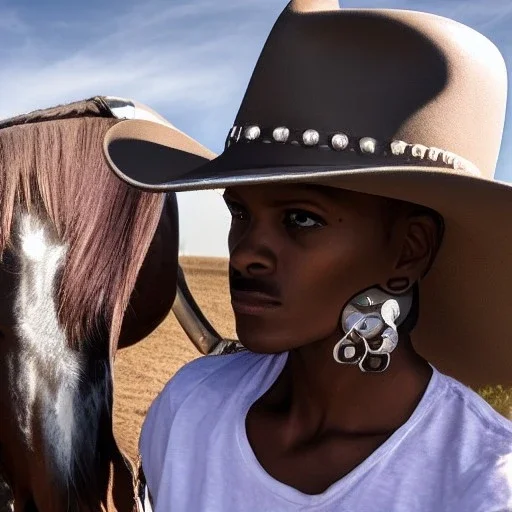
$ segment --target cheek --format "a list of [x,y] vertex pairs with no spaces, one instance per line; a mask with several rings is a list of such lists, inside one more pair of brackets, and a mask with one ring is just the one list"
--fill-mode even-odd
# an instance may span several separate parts
[[347,266],[338,260],[334,262],[325,259],[321,261],[312,259],[307,268],[297,269],[289,283],[286,294],[290,311],[295,318],[294,325],[302,332],[309,335],[315,332],[321,337],[333,332],[337,327],[339,316],[344,305],[349,298],[351,285],[345,270]]
[[337,328],[340,314],[343,308],[352,297],[361,291],[380,283],[385,272],[385,268],[374,248],[370,250],[355,250],[349,246],[330,244],[320,253],[312,254],[299,265],[299,262],[291,263],[284,288],[286,299],[286,310],[295,319],[289,323],[298,331],[310,334],[316,331],[320,337],[330,334]]

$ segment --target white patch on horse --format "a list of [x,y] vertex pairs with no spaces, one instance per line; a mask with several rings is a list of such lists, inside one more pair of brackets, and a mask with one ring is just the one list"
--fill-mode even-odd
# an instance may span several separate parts
[[21,249],[26,256],[32,260],[38,261],[42,261],[47,254],[48,247],[45,238],[44,230],[42,229],[20,233],[21,243]]
[[[11,357],[9,368],[16,368],[18,373],[11,373],[17,418],[28,446],[33,448],[34,436],[34,425],[41,424],[45,451],[60,476],[69,479],[73,479],[73,469],[76,459],[85,449],[92,450],[90,457],[94,457],[95,443],[97,435],[97,419],[103,406],[102,401],[105,391],[105,381],[91,387],[80,385],[86,361],[81,353],[69,348],[66,336],[58,320],[56,297],[56,280],[66,254],[66,246],[58,240],[50,225],[27,213],[22,213],[15,218],[13,238],[15,257],[19,259],[21,272],[16,298],[16,329],[21,349]],[[41,416],[38,422],[32,420],[35,409]]]

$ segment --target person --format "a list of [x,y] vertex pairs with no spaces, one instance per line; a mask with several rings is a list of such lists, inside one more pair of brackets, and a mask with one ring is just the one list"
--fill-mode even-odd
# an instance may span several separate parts
[[[492,42],[466,26],[438,16],[412,11],[340,9],[332,0],[292,0],[278,19],[263,49],[222,155],[210,161],[206,149],[181,132],[142,121],[137,126],[118,124],[105,139],[105,152],[115,173],[132,185],[149,190],[184,190],[225,188],[224,197],[233,219],[229,236],[231,297],[238,337],[245,350],[227,355],[201,358],[183,366],[154,401],[145,420],[140,442],[143,469],[156,511],[380,511],[492,512],[512,510],[512,423],[497,413],[469,387],[511,383],[512,352],[506,320],[511,286],[512,236],[512,187],[493,179],[503,128],[507,88],[505,64]],[[152,158],[152,175],[142,172],[140,162]]]

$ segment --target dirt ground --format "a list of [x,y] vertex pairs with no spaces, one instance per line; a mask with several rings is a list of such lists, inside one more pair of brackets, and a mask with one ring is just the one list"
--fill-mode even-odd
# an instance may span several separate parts
[[[115,369],[115,387],[114,428],[121,447],[133,458],[137,455],[137,443],[143,421],[150,403],[174,373],[187,362],[200,355],[186,336],[172,313],[149,337],[133,346],[119,351],[116,358]],[[227,260],[214,258],[183,257],[181,261],[189,287],[205,315],[223,337],[234,337],[234,323],[230,305],[227,275]]]

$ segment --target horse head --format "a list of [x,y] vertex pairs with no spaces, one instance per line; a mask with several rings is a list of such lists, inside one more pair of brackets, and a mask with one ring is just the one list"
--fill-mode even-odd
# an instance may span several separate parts
[[[111,172],[102,153],[103,135],[129,110],[143,112],[146,119],[165,122],[149,109],[101,97],[31,113],[0,122],[0,417],[0,470],[12,490],[15,511],[61,511],[136,510],[134,467],[118,448],[112,430],[113,383],[112,363],[117,347],[132,344],[149,334],[167,315],[175,299],[178,262],[178,215],[175,195],[151,194],[128,187]],[[197,323],[197,309],[183,287],[178,314],[189,328]],[[208,340],[201,339],[195,342],[206,353],[219,341],[212,334]]]

